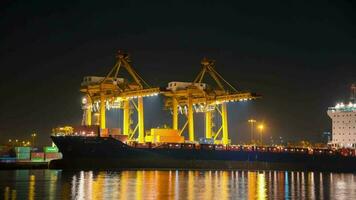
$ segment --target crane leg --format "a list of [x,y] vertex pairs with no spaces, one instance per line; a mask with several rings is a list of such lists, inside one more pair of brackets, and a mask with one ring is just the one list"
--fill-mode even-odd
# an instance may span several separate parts
[[138,130],[139,128],[138,137],[138,142],[140,143],[144,143],[144,112],[143,101],[143,97],[138,97]]
[[212,115],[211,111],[207,111],[206,113],[205,111],[205,124],[206,138],[211,138],[212,136]]
[[193,111],[193,107],[192,98],[190,97],[188,97],[188,122],[189,130],[188,128],[189,136],[189,141],[194,142],[194,124]]
[[226,103],[222,103],[221,106],[222,123],[222,133],[223,133],[222,137],[222,141],[224,145],[227,145],[229,142],[228,130],[227,113]]
[[89,106],[89,107],[86,111],[86,124],[87,126],[91,126],[92,122],[92,117],[91,106]]
[[106,127],[106,112],[105,101],[105,97],[106,96],[102,95],[100,97],[100,127],[101,129],[105,129]]
[[87,101],[86,113],[85,118],[85,125],[90,126],[92,125],[92,103],[90,99],[90,97],[86,97]]
[[172,127],[174,130],[178,130],[178,104],[177,99],[173,97],[172,99],[173,101],[172,100],[173,104],[172,106],[173,116]]
[[125,135],[129,135],[130,119],[130,104],[129,100],[125,100],[124,102],[123,100],[123,134]]

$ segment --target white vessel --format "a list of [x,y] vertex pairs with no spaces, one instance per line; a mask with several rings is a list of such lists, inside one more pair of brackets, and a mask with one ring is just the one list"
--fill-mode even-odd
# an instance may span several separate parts
[[350,102],[346,103],[340,102],[342,103],[337,103],[335,107],[329,107],[327,113],[332,120],[332,139],[329,143],[329,145],[335,148],[356,148],[356,103],[355,99],[356,95],[356,84],[352,84],[351,89],[351,95]]

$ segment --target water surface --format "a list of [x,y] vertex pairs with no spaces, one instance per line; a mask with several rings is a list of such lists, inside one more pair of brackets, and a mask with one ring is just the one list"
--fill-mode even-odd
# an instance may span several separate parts
[[46,170],[15,170],[11,171],[0,171],[0,183],[1,195],[0,199],[50,199],[199,199],[248,199],[356,199],[356,182],[354,174],[333,173],[276,171],[178,171],[174,170],[160,171],[78,171]]

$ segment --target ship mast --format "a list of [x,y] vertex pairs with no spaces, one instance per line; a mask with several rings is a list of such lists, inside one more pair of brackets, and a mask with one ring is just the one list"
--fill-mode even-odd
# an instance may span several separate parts
[[356,83],[353,83],[350,88],[351,89],[350,100],[352,103],[356,103]]

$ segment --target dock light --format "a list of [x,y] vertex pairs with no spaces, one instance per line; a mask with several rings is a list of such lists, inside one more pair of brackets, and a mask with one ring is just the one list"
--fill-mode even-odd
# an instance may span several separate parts
[[261,146],[263,144],[262,137],[263,132],[265,127],[264,124],[260,124],[258,127],[260,134],[260,138]]
[[264,127],[263,123],[262,125],[261,123],[258,127],[259,130],[262,131],[263,131]]
[[35,139],[37,135],[36,133],[33,133],[31,134],[32,142],[33,147],[35,144]]

